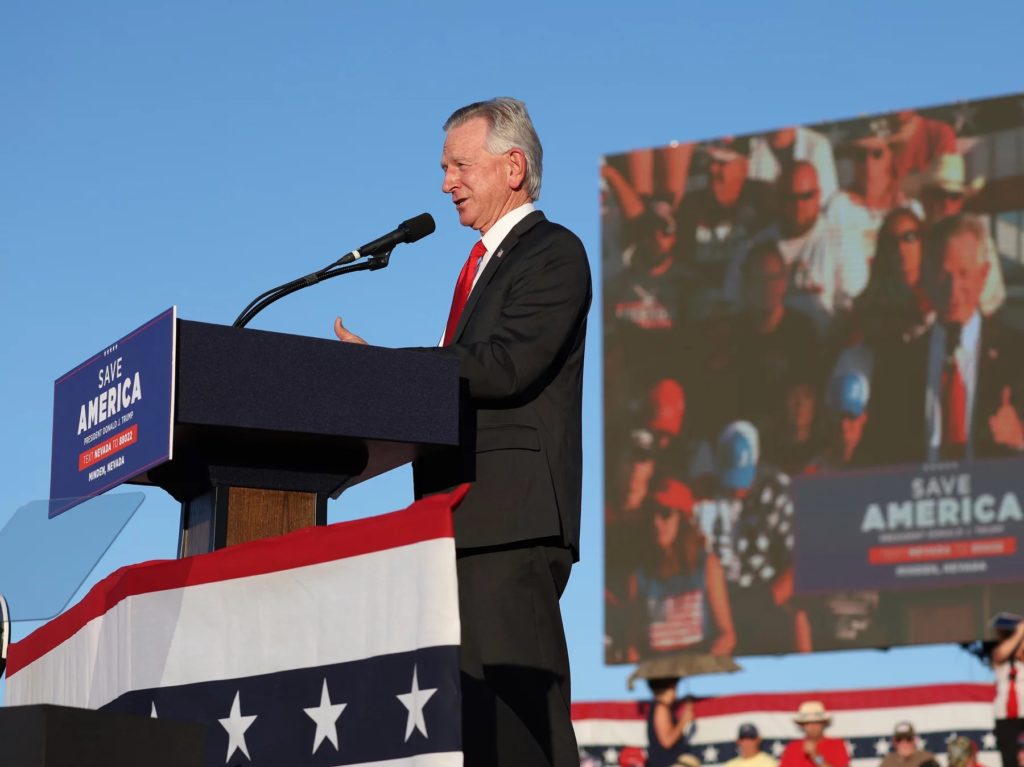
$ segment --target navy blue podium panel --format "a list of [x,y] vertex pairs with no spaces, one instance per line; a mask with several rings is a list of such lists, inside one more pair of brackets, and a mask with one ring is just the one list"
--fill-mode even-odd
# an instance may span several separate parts
[[418,352],[348,344],[337,341],[179,320],[174,459],[148,473],[139,480],[161,486],[179,500],[187,500],[214,486],[226,485],[335,494],[348,486],[413,460],[426,449],[457,444],[459,392],[457,362]]

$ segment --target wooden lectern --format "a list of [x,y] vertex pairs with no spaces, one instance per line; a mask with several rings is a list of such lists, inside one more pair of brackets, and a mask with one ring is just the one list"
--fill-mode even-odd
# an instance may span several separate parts
[[459,383],[457,362],[421,352],[342,343],[337,341],[178,320],[173,459],[133,481],[160,486],[182,504],[178,557],[202,553],[236,543],[277,535],[316,524],[326,524],[326,499],[357,483],[408,462],[427,451],[459,443]]

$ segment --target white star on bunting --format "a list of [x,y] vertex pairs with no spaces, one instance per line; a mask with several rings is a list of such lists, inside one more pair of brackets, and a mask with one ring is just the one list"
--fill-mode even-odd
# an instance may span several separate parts
[[995,750],[997,744],[995,736],[992,732],[986,732],[982,737],[982,742],[983,750],[989,751],[991,750]]
[[319,706],[302,709],[316,724],[316,729],[312,751],[314,755],[324,740],[329,740],[337,751],[339,747],[337,728],[337,721],[347,705],[346,703],[331,704],[326,679],[324,679],[322,689],[321,697]]
[[874,748],[877,756],[882,756],[888,753],[889,749],[889,741],[883,738],[879,738],[874,744]]
[[702,761],[706,764],[713,764],[719,762],[719,756],[718,749],[712,745],[708,745],[704,750],[702,754]]
[[154,719],[158,718],[157,710],[155,706],[155,701],[151,703],[151,711],[150,718]]
[[855,751],[855,744],[849,740],[844,741],[845,748],[846,746],[847,755],[852,757]]
[[615,749],[610,747],[602,753],[602,757],[605,765],[618,766],[619,752]]
[[777,759],[781,756],[785,749],[781,741],[774,741],[770,746],[770,750],[773,756]]
[[256,719],[256,715],[242,717],[240,709],[240,693],[236,692],[229,716],[218,720],[228,733],[229,739],[227,754],[225,764],[230,760],[235,750],[240,750],[251,762],[251,757],[248,751],[244,734]]
[[428,737],[427,730],[423,714],[423,708],[429,700],[436,692],[438,688],[420,689],[418,685],[417,670],[415,665],[410,693],[395,695],[408,711],[408,716],[405,737],[405,742],[409,739],[414,729],[419,730],[424,736]]

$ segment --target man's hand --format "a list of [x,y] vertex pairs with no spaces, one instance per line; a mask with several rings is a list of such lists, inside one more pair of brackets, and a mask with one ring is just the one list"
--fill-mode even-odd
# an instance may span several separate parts
[[346,329],[342,323],[342,317],[336,317],[334,324],[334,332],[339,339],[346,342],[367,345],[367,342],[362,338]]
[[1000,445],[1017,451],[1024,450],[1024,427],[1011,401],[1011,390],[1009,386],[1004,386],[1000,406],[989,419],[989,425],[993,441]]
[[804,739],[803,744],[803,748],[805,753],[812,758],[817,755],[818,750],[817,746],[817,742],[808,739]]

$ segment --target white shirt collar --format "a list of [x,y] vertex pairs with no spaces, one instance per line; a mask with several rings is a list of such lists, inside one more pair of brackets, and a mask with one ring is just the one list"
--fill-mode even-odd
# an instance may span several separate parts
[[492,254],[513,228],[525,217],[536,210],[532,202],[528,202],[503,215],[481,238],[488,255]]

